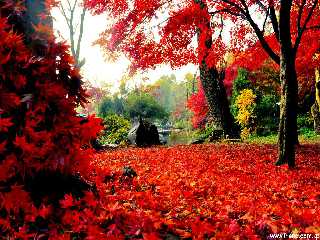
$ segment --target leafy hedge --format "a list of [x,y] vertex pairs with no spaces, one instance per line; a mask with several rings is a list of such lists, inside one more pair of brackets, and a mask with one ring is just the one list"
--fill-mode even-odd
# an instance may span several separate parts
[[123,144],[127,142],[127,137],[131,126],[130,121],[116,114],[111,114],[106,117],[103,122],[105,127],[105,128],[102,135],[101,134],[100,141],[104,144]]

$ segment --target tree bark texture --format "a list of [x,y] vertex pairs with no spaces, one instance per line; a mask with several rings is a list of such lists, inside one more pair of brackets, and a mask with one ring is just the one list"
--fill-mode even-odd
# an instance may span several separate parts
[[200,67],[200,75],[201,83],[203,87],[208,105],[209,111],[209,119],[216,129],[220,129],[224,131],[224,133],[230,136],[234,136],[235,134],[233,130],[233,121],[232,116],[230,110],[226,92],[223,82],[224,78],[224,72],[220,72],[215,68],[208,68],[206,63],[204,61]]
[[297,76],[295,68],[295,53],[292,47],[290,28],[290,13],[292,4],[292,0],[281,0],[279,25],[280,41],[280,70],[281,92],[280,118],[278,146],[279,150],[278,160],[275,165],[279,165],[287,163],[290,168],[295,167],[295,146],[297,143],[297,117],[298,87]]

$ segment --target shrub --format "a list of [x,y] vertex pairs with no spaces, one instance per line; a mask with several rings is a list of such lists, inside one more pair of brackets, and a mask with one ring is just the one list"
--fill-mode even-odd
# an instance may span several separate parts
[[127,138],[128,132],[130,129],[130,122],[126,119],[116,114],[112,114],[112,115],[107,116],[104,120],[105,129],[102,136],[100,137],[100,141],[104,144],[121,144],[126,142]]
[[264,95],[259,98],[257,98],[256,110],[257,120],[257,128],[263,129],[265,130],[260,132],[262,133],[257,135],[264,135],[263,132],[269,134],[277,131],[279,122],[279,119],[280,107],[278,103],[279,101],[279,97],[275,95]]
[[163,119],[163,118],[167,119],[169,115],[166,111],[157,101],[154,97],[149,94],[140,92],[139,93],[133,92],[131,93],[130,93],[125,101],[124,107],[125,113],[126,116],[131,118],[132,119],[139,117],[153,119]]
[[237,97],[236,102],[237,111],[238,113],[236,117],[236,120],[240,125],[242,129],[241,132],[241,137],[244,139],[248,137],[255,130],[255,126],[254,125],[256,117],[255,113],[256,103],[256,96],[253,91],[254,90],[248,89],[246,89],[241,91],[239,96]]
[[247,70],[242,68],[239,68],[237,77],[233,82],[232,92],[231,101],[231,111],[235,119],[238,114],[238,108],[236,105],[236,100],[239,95],[240,95],[242,90],[247,89],[252,89],[252,83],[249,79],[248,76],[249,74]]
[[115,114],[119,115],[123,115],[124,111],[124,106],[123,99],[116,96],[113,97],[107,96],[101,102],[98,107],[98,115],[103,118],[105,118],[109,115]]
[[310,113],[306,113],[308,114],[304,114],[298,115],[297,120],[298,129],[312,129],[313,131],[314,125],[313,118]]

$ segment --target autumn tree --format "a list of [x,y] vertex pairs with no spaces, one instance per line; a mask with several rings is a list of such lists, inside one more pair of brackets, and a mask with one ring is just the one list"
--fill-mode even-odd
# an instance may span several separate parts
[[[286,163],[291,167],[295,167],[295,145],[298,141],[297,132],[297,111],[298,85],[296,69],[296,60],[300,45],[304,37],[317,34],[319,27],[319,0],[309,0],[297,1],[292,0],[268,1],[248,1],[240,0],[238,1],[224,0],[212,2],[212,7],[217,10],[212,13],[219,13],[221,17],[237,22],[242,26],[234,30],[238,37],[246,42],[245,38],[250,34],[246,33],[251,29],[251,34],[256,36],[261,46],[272,60],[280,66],[281,98],[281,104],[279,134],[279,157],[276,164],[279,165]],[[258,13],[264,15],[264,20],[260,27],[258,22],[254,20],[254,13]],[[309,57],[309,61],[313,60]]]
[[[277,164],[288,163],[291,168],[295,165],[295,145],[298,141],[297,136],[297,104],[298,86],[296,70],[296,59],[299,47],[303,39],[316,34],[319,28],[319,0],[283,0],[273,1],[269,0],[249,1],[242,0],[196,1],[145,1],[141,0],[133,1],[110,1],[88,0],[86,5],[98,13],[108,11],[115,21],[111,28],[103,34],[100,42],[106,51],[112,51],[120,49],[129,57],[137,68],[144,68],[165,62],[177,67],[187,62],[197,62],[201,65],[204,57],[208,66],[214,66],[221,61],[227,48],[220,37],[226,22],[235,24],[231,31],[232,38],[228,50],[235,53],[254,44],[258,41],[265,53],[260,54],[263,58],[266,54],[280,67],[281,91],[281,113],[279,131],[279,157]],[[149,22],[156,16],[161,17],[160,11],[168,12],[169,17],[156,26],[150,26]],[[195,55],[190,46],[196,33],[200,33],[198,39],[197,55]],[[154,32],[153,27],[159,27],[160,40],[153,38]],[[262,20],[257,19],[257,15],[261,16]]]
[[[211,17],[204,1],[170,1],[166,0],[156,1],[145,1],[141,0],[135,1],[105,1],[87,0],[87,7],[91,8],[95,14],[107,11],[110,17],[114,19],[111,25],[102,35],[98,42],[102,47],[107,55],[113,56],[123,52],[132,62],[132,70],[141,69],[152,68],[159,64],[168,63],[174,68],[191,63],[199,64],[200,68],[200,76],[208,102],[212,124],[217,128],[223,129],[226,134],[233,135],[232,126],[232,117],[229,108],[228,100],[225,91],[223,82],[224,78],[224,71],[216,66],[222,66],[222,57],[225,49],[221,40],[221,36],[217,36],[215,44],[213,44],[212,35]],[[193,47],[192,41],[197,38],[197,46]],[[159,37],[154,35],[160,35],[160,40],[156,39]],[[160,18],[160,21],[155,21],[156,18]],[[217,40],[221,44],[216,44]],[[169,17],[165,17],[168,13]],[[150,21],[155,24],[150,24]]]

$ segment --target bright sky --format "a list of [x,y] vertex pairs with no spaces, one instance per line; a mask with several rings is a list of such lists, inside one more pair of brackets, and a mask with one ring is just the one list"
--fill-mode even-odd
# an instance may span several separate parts
[[[92,43],[98,38],[100,33],[105,30],[108,18],[104,15],[97,16],[93,16],[87,11],[84,26],[84,31],[80,53],[81,57],[86,57],[86,63],[81,70],[85,81],[90,81],[93,85],[98,86],[111,85],[114,92],[119,86],[120,80],[125,73],[130,61],[124,58],[115,63],[106,62],[98,45],[93,46]],[[186,73],[190,72],[194,74],[197,70],[196,66],[192,65],[187,66],[177,70],[173,70],[168,66],[162,66],[136,77],[134,81],[139,83],[141,78],[148,77],[152,83],[153,82],[160,78],[161,75],[166,75],[175,74],[179,81],[183,80]],[[58,8],[52,10],[52,15],[54,18],[54,28],[65,40],[69,40],[69,30],[65,20]],[[61,2],[65,4],[67,0],[61,0]]]

